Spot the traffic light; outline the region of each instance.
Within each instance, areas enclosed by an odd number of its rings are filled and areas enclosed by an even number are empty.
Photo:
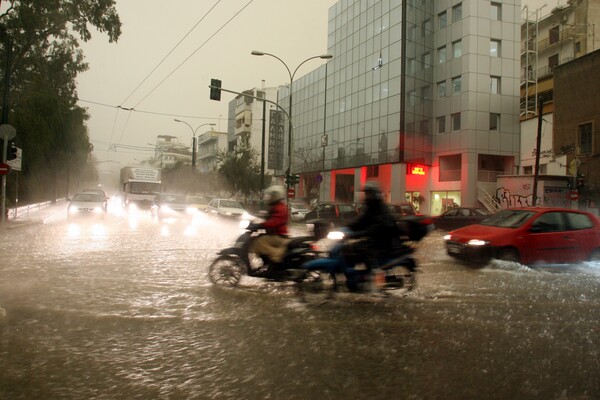
[[[215,79],[211,79],[210,95],[210,99],[213,100],[220,101],[221,97],[221,80]]]
[[[291,186],[295,185],[299,183],[299,175],[295,174],[291,174],[290,177],[291,184],[289,185]]]
[[[582,174],[578,174],[576,178],[576,186],[577,188],[581,188],[584,186],[585,182],[584,178],[586,177]]]
[[[17,158],[17,149],[15,145],[14,146],[14,141],[10,140],[8,143],[7,149],[7,153],[6,160],[9,161],[13,160]]]

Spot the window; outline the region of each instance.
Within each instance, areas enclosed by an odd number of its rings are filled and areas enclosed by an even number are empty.
[[[438,97],[440,98],[444,98],[446,95],[446,83],[445,81],[441,81],[440,83],[439,81],[437,85],[438,89]]]
[[[460,76],[452,78],[452,86],[453,94],[457,94],[461,92],[462,80]]]
[[[408,73],[411,74],[415,74],[416,70],[416,60],[412,59],[409,59],[408,62]]]
[[[491,5],[491,19],[496,21],[500,21],[502,16],[501,13],[501,4],[499,3],[492,2]]]
[[[501,44],[500,40],[498,40],[492,39],[490,42],[490,56],[493,57],[500,57],[501,55]]]
[[[549,33],[549,44],[554,44],[559,42],[560,36],[559,26],[554,26],[556,27],[550,28]]]
[[[494,113],[490,113],[489,126],[489,130],[492,131],[499,131],[500,129],[499,124],[500,126],[500,114]]]
[[[437,118],[437,132],[440,133],[444,133],[445,131],[445,116],[442,116]]]
[[[414,106],[415,104],[416,95],[414,90],[408,92],[408,106]]]
[[[432,24],[430,19],[426,19],[423,23],[423,35],[424,37],[432,32]]]
[[[441,64],[446,62],[447,57],[446,46],[445,46],[438,48],[438,63],[440,63]]]
[[[463,41],[459,40],[452,43],[453,49],[453,57],[456,58],[461,57],[462,55],[462,42]]]
[[[491,76],[490,79],[490,93],[495,94],[500,94],[500,80],[501,78],[497,76]]]
[[[447,13],[448,12],[444,11],[439,14],[438,15],[438,23],[439,29],[445,28],[447,25]]]
[[[420,90],[421,96],[421,97],[423,101],[431,99],[431,86],[427,85],[422,87],[421,88],[421,92]]]
[[[580,53],[581,51],[581,42],[579,41],[578,40],[575,44],[575,53]]]
[[[452,121],[452,129],[453,131],[457,131],[461,129],[461,114],[459,113],[455,113],[454,115],[453,113],[451,117]]]
[[[533,172],[533,167],[531,166],[524,166],[523,169],[523,174],[527,175],[531,175]]]
[[[432,63],[432,57],[431,53],[428,52],[423,54],[423,65],[424,69],[427,69],[431,67]]]
[[[585,124],[579,125],[579,154],[592,154],[592,123],[587,123]]]
[[[587,215],[573,212],[568,212],[564,214],[567,218],[568,228],[570,230],[574,230],[589,229],[593,228],[593,223]]]
[[[532,224],[532,228],[534,228],[539,232],[556,232],[565,231],[566,229],[563,217],[562,216],[563,213],[559,212],[550,212],[540,215]]]
[[[462,18],[462,3],[459,3],[452,8],[452,23],[460,21]]]
[[[552,69],[557,66],[558,66],[559,62],[558,59],[558,54],[554,54],[548,58],[548,65],[550,69]]]
[[[414,25],[410,25],[408,29],[408,39],[414,41],[416,38],[416,26]]]
[[[420,121],[420,133],[423,134],[430,134],[430,121],[427,119],[425,119]]]

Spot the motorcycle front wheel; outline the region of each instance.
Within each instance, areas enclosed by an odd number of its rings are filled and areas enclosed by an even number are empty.
[[[244,272],[244,262],[237,257],[229,255],[220,255],[212,262],[209,268],[208,273],[209,280],[215,285],[229,287],[233,287],[237,286]]]
[[[322,302],[332,299],[337,288],[337,283],[335,275],[331,273],[325,273],[317,271],[307,271],[297,281],[299,295],[302,301],[309,303]]]

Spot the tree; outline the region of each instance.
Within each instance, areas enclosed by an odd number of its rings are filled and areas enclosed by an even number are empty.
[[[303,175],[305,187],[305,191],[308,197],[312,199],[315,192],[318,193],[319,188],[319,184],[317,181],[317,176],[323,169],[322,147],[315,142],[311,142],[307,146],[296,149],[294,157],[300,161],[296,163],[294,171],[303,171]]]
[[[17,130],[16,144],[23,149],[23,179],[20,185],[20,197],[25,201],[55,199],[58,193],[69,192],[69,179],[86,180],[97,178],[97,172],[89,162],[92,149],[85,123],[89,117],[85,109],[77,106],[76,76],[89,68],[79,47],[79,40],[87,41],[91,39],[91,27],[107,35],[110,42],[116,42],[121,33],[121,24],[113,0],[34,0],[24,1],[8,0],[9,7],[0,15],[0,67],[3,77],[6,70],[10,70],[9,105],[9,121]],[[49,182],[54,183],[50,189],[46,191]]]
[[[231,196],[240,193],[244,195],[244,201],[247,202],[248,198],[253,194],[259,194],[260,186],[260,165],[258,159],[258,151],[252,148],[247,144],[242,143],[236,147],[233,151],[228,152],[224,150],[218,152],[217,158],[220,163],[218,171],[227,184]]]

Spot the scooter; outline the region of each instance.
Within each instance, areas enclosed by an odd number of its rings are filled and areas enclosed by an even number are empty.
[[[329,281],[327,288],[328,292],[320,296],[332,297],[335,292],[341,291],[343,287],[337,282],[343,279],[347,290],[351,292],[365,293],[366,292],[387,294],[391,291],[402,289],[405,293],[414,290],[416,286],[416,275],[418,267],[414,255],[414,246],[408,242],[418,242],[434,228],[430,220],[425,218],[406,219],[398,223],[402,233],[401,238],[402,244],[391,250],[387,257],[376,259],[370,259],[364,255],[368,253],[368,243],[363,239],[355,239],[350,235],[350,231],[344,228],[329,232],[327,238],[336,242],[329,251],[322,254],[320,258],[307,261],[301,267],[310,272],[318,272],[322,275],[320,282],[300,282],[300,289],[305,293],[314,295],[323,290],[325,286],[322,282]]]
[[[252,242],[266,232],[262,230],[253,228],[249,221],[244,221],[241,226],[245,230],[236,240],[233,246],[221,250],[209,267],[208,274],[209,280],[215,285],[231,287],[237,286],[244,275],[275,281],[291,281],[295,282],[318,279],[321,274],[317,271],[310,271],[300,267],[305,263],[318,257],[319,253],[315,248],[314,243],[326,236],[326,225],[318,224],[312,231],[312,235],[291,238],[288,244],[283,261],[276,264],[249,251]]]

